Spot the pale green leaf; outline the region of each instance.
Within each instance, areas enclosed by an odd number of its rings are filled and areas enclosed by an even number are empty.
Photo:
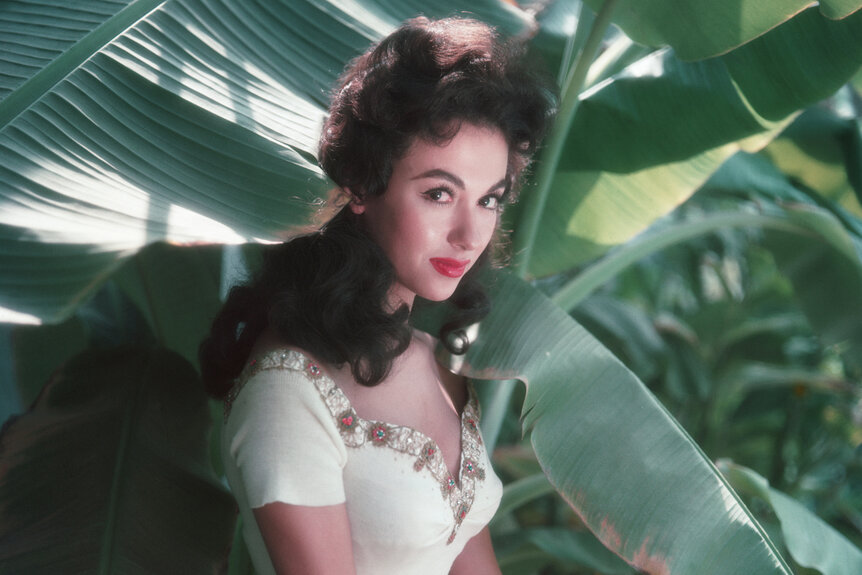
[[[615,13],[615,22],[635,41],[651,46],[670,45],[684,60],[695,60],[722,54],[740,46],[765,33],[812,5],[811,0],[725,0],[718,2],[711,0],[620,0]],[[842,18],[859,9],[862,4],[857,0],[820,0],[819,5],[822,12],[827,18]],[[593,9],[597,9],[607,0],[585,0]]]
[[[329,90],[345,63],[395,27],[400,20],[421,11],[436,17],[456,12],[457,2],[439,3],[429,9],[420,2],[332,2],[324,0],[240,3],[205,0],[166,2],[138,0],[127,4],[1,3],[0,30],[10,30],[10,41],[0,45],[0,96],[0,269],[0,319],[18,321],[59,321],[127,258],[145,245],[162,240],[174,243],[232,243],[281,239],[307,223],[329,186],[313,158]],[[472,12],[511,33],[520,32],[529,20],[524,11],[490,0],[473,3]]]
[[[507,274],[494,278],[494,312],[481,324],[479,336],[464,359],[455,358],[452,364],[474,378],[519,378],[527,384],[523,426],[529,431],[535,453],[551,483],[603,543],[633,566],[647,573],[701,574],[707,572],[760,574],[789,572],[770,541],[703,453],[636,377],[568,315],[528,285]]]
[[[572,123],[560,137],[567,137],[565,149],[555,170],[542,170],[552,178],[538,225],[531,239],[516,215],[515,246],[530,253],[529,271],[534,277],[557,273],[602,254],[611,247],[627,241],[689,197],[729,157],[738,149],[755,150],[767,143],[792,118],[796,110],[813,103],[837,90],[858,70],[862,59],[862,11],[836,23],[825,18],[811,8],[760,38],[724,56],[697,63],[683,63],[667,50],[648,55],[613,77],[583,93]],[[526,202],[533,202],[529,191],[524,194]]]
[[[723,460],[719,464],[722,471],[740,492],[758,496],[768,502],[779,519],[786,546],[796,562],[803,566],[817,570],[824,575],[856,575],[862,571],[862,551],[855,546],[840,533],[799,502],[785,494],[769,486],[767,480],[752,470]]]

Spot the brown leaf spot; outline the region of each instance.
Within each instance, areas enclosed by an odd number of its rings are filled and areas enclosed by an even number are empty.
[[[602,520],[598,536],[605,546],[616,553],[620,552],[622,545],[620,536],[613,525],[609,523],[607,518]]]
[[[629,562],[638,569],[644,573],[652,575],[670,575],[670,569],[665,558],[660,555],[650,555],[648,547],[650,540],[646,539],[639,550]]]
[[[514,369],[501,369],[493,367],[479,368],[475,368],[467,362],[462,360],[461,365],[457,365],[459,357],[455,356],[452,361],[458,369],[452,371],[475,379],[486,380],[520,379],[525,382],[525,377]]]

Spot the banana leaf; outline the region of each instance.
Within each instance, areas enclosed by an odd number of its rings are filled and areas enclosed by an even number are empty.
[[[780,171],[812,190],[838,204],[857,217],[862,217],[862,138],[860,122],[854,118],[833,113],[825,107],[817,106],[806,111],[778,138],[765,148],[764,152]],[[849,97],[853,92],[847,90]]]
[[[641,572],[656,574],[744,573],[754,575],[791,572],[764,531],[715,467],[679,424],[628,369],[565,312],[525,282],[500,271],[493,277],[495,310],[481,323],[479,336],[464,358],[450,358],[452,367],[479,379],[520,379],[528,387],[522,413],[524,431],[528,433],[538,461],[553,486],[603,544]]]
[[[820,10],[825,17],[833,19],[843,18],[858,10],[862,5],[858,0],[822,0],[818,3],[807,0],[727,0],[720,2],[705,0],[619,0],[615,15],[615,21],[635,41],[652,46],[671,45],[684,60],[695,60],[723,54],[765,33],[813,4],[818,4]],[[609,0],[585,0],[587,4],[596,9]]]
[[[633,572],[631,568],[601,545],[590,533],[585,531],[581,532],[558,528],[556,529],[535,529],[526,533],[529,540],[552,557],[556,559],[558,563],[592,570],[607,575],[631,575]]]
[[[778,517],[785,543],[790,554],[798,564],[815,570],[824,575],[852,575],[862,571],[862,551],[802,504],[785,494],[771,487],[767,480],[752,470],[723,459],[718,467],[739,492],[751,496],[756,496],[767,503]]]
[[[859,309],[862,303],[862,227],[855,218],[833,203],[818,197],[816,203],[804,191],[792,186],[785,176],[762,157],[743,154],[717,172],[707,184],[714,189],[760,195],[783,207],[797,223],[809,229],[818,240],[776,229],[767,234],[766,243],[783,273],[791,280],[796,295],[809,321],[827,345],[837,345],[854,377],[862,376],[862,318],[857,314],[848,314],[847,309]],[[828,286],[828,297],[824,297],[824,286]]]
[[[69,7],[64,3],[0,4],[0,27],[11,35],[0,54],[0,248],[0,320],[23,322],[56,322],[67,316],[131,254],[154,241],[237,243],[253,240],[276,240],[291,234],[315,212],[328,184],[314,163],[313,154],[328,88],[345,62],[404,18],[421,10],[434,17],[455,12],[458,3],[364,2],[346,5],[318,0],[239,6],[214,0],[162,2],[137,0],[126,5],[94,1]],[[561,173],[555,194],[544,214],[531,272],[539,276],[566,268],[625,240],[687,197],[739,144],[716,148],[714,139],[700,143],[691,163],[660,165],[629,182],[606,172]],[[855,45],[842,45],[847,36],[811,23],[816,18],[801,14],[810,56],[793,54],[806,67],[791,77],[793,94],[810,69],[824,92],[843,81],[843,64],[821,69],[822,46],[838,46],[827,52],[853,56]],[[471,4],[471,12],[513,34],[523,34],[531,18],[506,3],[487,0]],[[687,102],[691,74],[664,81],[669,88],[622,96],[648,103],[636,122],[651,119],[656,97]],[[648,192],[662,192],[645,210],[620,210],[629,217],[610,227],[606,217],[590,218],[631,204],[641,207]],[[629,156],[614,148],[621,141],[609,123],[607,131],[582,133],[598,147],[613,141],[611,157]],[[681,124],[676,114],[666,125],[690,125],[717,112],[700,110]],[[759,114],[768,116],[770,104],[788,108],[786,101],[770,97]],[[705,78],[701,84],[709,89],[721,81]],[[598,89],[594,101],[614,92]],[[603,204],[600,198],[619,198],[619,203]],[[750,113],[740,124],[751,131]],[[734,142],[747,132],[728,135]],[[660,180],[662,191],[649,186]],[[583,191],[570,198],[574,186]],[[642,184],[637,198],[632,190]]]
[[[89,351],[73,358],[46,386],[30,411],[7,422],[0,437],[0,573],[213,573],[226,563],[236,508],[231,497],[212,472],[208,457],[209,412],[202,387],[192,367],[171,351],[125,348],[108,351]]]
[[[49,50],[20,41],[21,52],[3,52],[3,60],[24,68],[41,57],[45,63],[4,82],[12,91],[0,104],[0,287],[0,307],[38,321],[62,318],[127,257],[145,245],[164,238],[176,243],[225,242],[282,238],[307,219],[327,185],[312,159],[326,89],[345,61],[397,22],[383,3],[296,2],[255,6],[193,1],[162,3],[135,2],[125,11],[93,20],[91,28]],[[635,378],[556,307],[515,289],[496,306],[517,317],[490,324],[495,334],[517,333],[516,340],[493,339],[498,351],[486,365],[504,368],[493,373],[529,380],[526,422],[549,478],[607,544],[629,562],[648,572],[703,572],[695,562],[725,566],[722,548],[739,552],[738,572],[787,572],[768,541],[698,449]],[[687,197],[739,144],[734,142],[694,157],[694,173],[671,165],[669,177],[684,181],[660,206],[624,230],[614,229],[612,243],[600,235],[592,243],[606,250]],[[554,247],[569,237],[569,223],[581,207],[548,204],[564,216],[564,231],[552,228],[540,250],[549,253],[546,270],[566,269],[572,261]],[[0,24],[32,32],[64,11],[15,10],[11,3],[0,6]],[[524,23],[499,4],[476,4],[493,21]],[[706,492],[705,517],[719,518],[713,526],[689,513]],[[632,200],[628,186],[615,181],[605,189]],[[747,117],[769,117],[770,98],[763,98],[765,109]],[[571,450],[558,447],[583,427]],[[523,370],[505,368],[516,355]],[[560,195],[573,192],[564,180]],[[537,334],[532,342],[516,341]],[[619,478],[620,465],[629,466]]]
[[[283,238],[315,213],[328,185],[313,157],[329,89],[346,62],[419,9],[434,17],[454,13],[459,3],[379,2],[344,3],[314,0],[250,4],[205,0],[163,2],[139,0],[126,5],[103,2],[0,3],[0,28],[10,39],[0,47],[0,266],[0,321],[56,322],[66,317],[128,257],[147,244],[162,240],[174,243],[232,243]],[[512,34],[522,32],[528,19],[523,11],[490,0],[472,3],[473,12]]]
[[[538,203],[534,227],[518,212],[513,219],[515,248],[526,253],[520,260],[534,278],[560,272],[590,260],[627,241],[691,196],[727,159],[740,150],[755,151],[764,146],[791,121],[796,110],[812,104],[839,89],[862,65],[862,11],[840,21],[827,20],[812,7],[761,37],[721,57],[690,63],[680,61],[670,49],[651,53],[580,95],[571,126],[558,125],[547,147],[562,146],[558,162],[540,171],[539,187],[548,186],[547,195],[524,193],[524,203]]]

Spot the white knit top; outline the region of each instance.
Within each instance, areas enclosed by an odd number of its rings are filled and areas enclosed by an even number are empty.
[[[363,419],[352,407],[347,397],[320,368],[297,350],[273,350],[251,361],[236,382],[226,401],[222,445],[226,476],[237,500],[244,525],[244,536],[258,574],[275,573],[251,510],[276,501],[299,505],[318,506],[346,503],[358,575],[445,575],[468,540],[479,532],[493,517],[502,495],[502,484],[492,470],[479,429],[479,410],[474,391],[469,384],[469,399],[461,416],[461,464],[457,478],[450,474],[437,443],[413,428]]]

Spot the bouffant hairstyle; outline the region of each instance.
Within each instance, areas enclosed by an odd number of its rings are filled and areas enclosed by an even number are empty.
[[[547,124],[551,94],[525,64],[522,45],[499,42],[493,28],[475,20],[453,18],[435,21],[421,17],[409,21],[369,51],[354,60],[342,76],[331,101],[330,114],[324,126],[318,155],[321,166],[335,183],[360,198],[382,194],[391,175],[393,162],[404,154],[415,137],[441,144],[450,140],[464,121],[499,129],[509,144],[509,189],[514,191],[520,174],[532,156]]]
[[[551,119],[555,100],[553,89],[524,62],[523,47],[511,42],[501,42],[492,27],[474,20],[457,18],[432,20],[422,17],[410,20],[351,62],[337,83],[319,144],[319,163],[333,182],[358,200],[385,193],[394,164],[417,138],[443,145],[454,137],[463,122],[499,129],[509,144],[507,199],[514,198],[523,169],[527,166]],[[200,349],[201,372],[209,394],[223,398],[241,371],[257,338],[268,328],[283,342],[305,350],[324,363],[348,366],[359,384],[373,386],[386,378],[393,360],[410,345],[409,309],[405,305],[393,311],[387,303],[388,292],[396,278],[394,269],[381,249],[363,230],[362,216],[344,208],[318,231],[266,249],[262,267],[250,283],[234,287]],[[485,317],[491,306],[477,277],[488,256],[487,252],[464,277],[450,300],[456,310],[438,334],[447,343],[452,333]]]

